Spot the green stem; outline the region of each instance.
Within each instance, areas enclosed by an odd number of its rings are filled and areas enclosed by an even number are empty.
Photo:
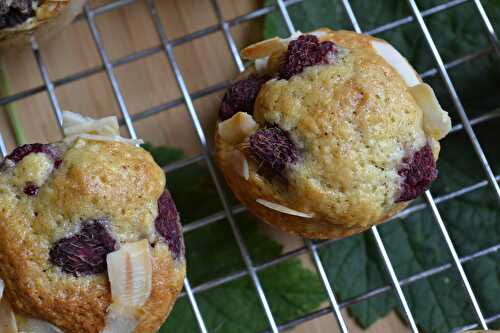
[[[7,112],[10,124],[12,129],[14,133],[15,139],[17,145],[22,145],[27,142],[22,126],[21,122],[16,111],[14,103],[11,103],[4,106],[4,107]],[[12,94],[12,90],[9,81],[7,77],[6,70],[4,63],[0,60],[0,96],[8,96]]]

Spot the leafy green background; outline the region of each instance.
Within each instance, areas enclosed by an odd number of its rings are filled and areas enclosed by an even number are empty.
[[[431,213],[425,209],[406,218],[385,224],[379,229],[399,278],[403,278],[451,260],[446,247]],[[455,270],[451,269],[405,287],[404,291],[419,326],[426,332],[445,332],[474,321],[473,313]],[[335,243],[321,252],[329,277],[341,299],[345,300],[389,283],[372,237],[365,233]],[[484,188],[439,205],[439,209],[460,255],[466,255],[500,242],[500,207],[490,188]],[[476,10],[470,2],[426,18],[427,24],[445,63],[491,46]],[[500,105],[500,59],[493,55],[468,62],[448,71],[470,118],[478,116]],[[440,178],[432,187],[433,194],[437,196],[477,182],[485,178],[467,137],[462,133],[455,133],[445,139],[439,163]],[[500,254],[492,254],[464,265],[485,315],[500,313]],[[340,1],[324,0],[310,0],[288,7],[296,29],[307,31],[324,26],[339,30],[351,28]],[[435,63],[417,24],[413,23],[378,35],[395,45],[420,72],[433,68]],[[350,0],[362,29],[366,31],[411,14],[406,1],[394,0],[376,1]],[[401,311],[394,293],[387,293],[350,307],[350,312],[362,327],[367,327],[393,310]],[[490,123],[478,125],[476,131],[496,174],[500,168],[500,146],[496,132],[500,123],[496,120]],[[425,80],[433,86],[442,105],[450,111],[454,122],[458,124],[455,109],[439,76]],[[278,12],[266,17],[264,37],[289,35]],[[489,16],[498,30],[500,22],[500,0],[481,1],[486,7]],[[423,10],[447,1],[421,0],[418,7]]]

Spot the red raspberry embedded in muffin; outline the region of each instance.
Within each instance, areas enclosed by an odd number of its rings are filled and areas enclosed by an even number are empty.
[[[158,206],[159,214],[155,221],[155,227],[158,233],[165,239],[174,259],[184,256],[184,247],[182,231],[180,223],[180,219],[174,202],[169,192],[166,190],[158,200]]]
[[[35,196],[38,194],[39,188],[36,184],[31,183],[27,183],[23,189],[23,191],[26,195],[31,196]]]
[[[59,151],[57,150],[55,146],[48,144],[44,144],[36,143],[34,144],[28,144],[18,147],[9,155],[6,158],[17,164],[19,162],[23,159],[30,154],[35,153],[44,153],[50,157],[54,162],[55,167],[58,168],[62,162]]]
[[[336,46],[333,42],[329,41],[320,42],[316,36],[312,35],[301,35],[299,38],[290,42],[279,71],[280,77],[288,80],[293,76],[302,72],[307,67],[322,64],[328,64],[333,62],[338,51]]]
[[[93,221],[88,221],[83,224],[80,231],[72,236],[58,240],[49,253],[52,264],[61,267],[62,271],[68,274],[72,274],[76,277],[84,275],[97,274],[105,272],[107,268],[106,258],[109,253],[115,251],[117,243],[104,225],[105,220],[97,220]]]
[[[285,131],[280,128],[275,126],[276,127],[271,127],[260,129],[250,137],[250,149],[254,157],[260,165],[259,168],[263,168],[264,173],[269,171],[275,175],[284,176],[284,171],[287,165],[294,163],[298,160],[298,150]]]
[[[255,101],[262,86],[269,78],[267,77],[260,77],[256,75],[250,75],[250,76],[234,83],[225,94],[219,111],[219,117],[222,121],[230,118],[235,114],[240,111],[252,114]]]
[[[33,8],[33,0],[13,0],[9,2],[2,0],[0,2],[0,29],[11,27],[14,27],[24,22],[36,14]]]
[[[437,178],[438,172],[432,151],[430,146],[427,144],[419,150],[415,152],[412,156],[404,158],[400,167],[398,173],[403,179],[399,195],[395,202],[399,202],[412,200],[428,189],[433,181]]]

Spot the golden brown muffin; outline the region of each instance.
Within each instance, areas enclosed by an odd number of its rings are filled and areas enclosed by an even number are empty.
[[[50,38],[58,31],[71,22],[81,11],[86,1],[84,0],[0,0],[0,49],[10,49],[13,47],[29,44],[33,35],[39,41],[43,41]]]
[[[298,34],[288,39],[273,38],[248,47],[241,52],[243,57],[255,61],[230,88],[223,99],[219,114],[220,120],[216,134],[216,157],[230,187],[238,198],[257,217],[286,231],[311,238],[336,238],[359,232],[391,217],[427,188],[437,176],[436,161],[440,147],[438,142],[451,128],[450,118],[440,107],[431,88],[425,84],[402,56],[387,43],[379,39],[346,31],[322,29],[304,35]]]
[[[67,333],[128,332],[152,333],[157,331],[168,315],[182,287],[185,271],[184,247],[179,219],[173,200],[165,189],[165,174],[148,152],[131,144],[113,141],[114,137],[107,132],[118,132],[116,119],[91,120],[84,118],[64,131],[76,134],[57,144],[32,144],[16,148],[2,163],[0,177],[0,280],[5,282],[4,298],[18,315],[17,326],[23,326],[22,316],[45,321],[58,327]]]

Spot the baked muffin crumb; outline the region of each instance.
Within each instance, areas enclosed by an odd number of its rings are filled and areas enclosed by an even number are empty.
[[[241,54],[256,63],[239,76],[240,81],[257,74],[271,77],[259,88],[252,110],[238,113],[218,125],[216,136],[217,160],[231,189],[249,210],[264,221],[290,232],[312,238],[337,238],[359,232],[386,220],[405,207],[409,202],[428,188],[437,176],[436,162],[440,149],[439,140],[449,132],[451,125],[448,115],[440,106],[430,86],[426,85],[400,53],[383,40],[351,32],[320,29],[310,33],[294,35],[288,39],[273,38],[245,48]]]

